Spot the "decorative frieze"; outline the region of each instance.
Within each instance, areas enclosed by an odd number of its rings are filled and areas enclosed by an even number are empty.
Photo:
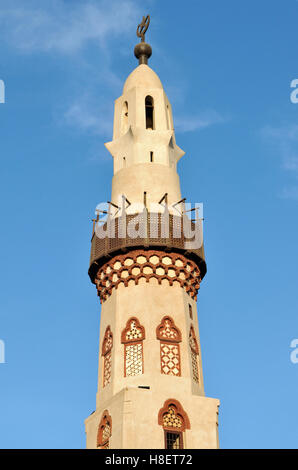
[[[190,296],[196,300],[201,278],[201,274],[197,264],[180,254],[154,250],[144,250],[140,249],[123,254],[115,256],[98,270],[95,280],[98,293],[102,303],[111,295],[114,288],[117,289],[121,283],[126,287],[132,284],[138,285],[141,279],[145,279],[148,282],[156,282],[160,285],[164,284],[171,286],[177,285],[185,289]]]

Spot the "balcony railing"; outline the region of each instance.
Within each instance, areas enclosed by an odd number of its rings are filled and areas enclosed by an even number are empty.
[[[167,213],[154,213],[145,211],[140,214],[122,214],[122,216],[111,218],[101,224],[97,224],[91,240],[91,255],[90,260],[89,275],[92,281],[93,281],[97,271],[101,265],[105,263],[112,255],[129,250],[140,248],[151,248],[160,249],[182,253],[196,262],[200,269],[201,273],[201,278],[205,276],[206,268],[203,243],[202,220],[191,220],[186,216],[178,216]]]

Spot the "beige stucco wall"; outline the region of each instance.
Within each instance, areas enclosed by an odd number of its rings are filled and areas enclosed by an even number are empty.
[[[188,339],[190,325],[193,324],[197,339],[199,338],[196,304],[190,297],[183,288],[176,286],[158,285],[156,280],[152,279],[147,283],[143,278],[138,286],[134,284],[127,287],[121,284],[103,304],[102,309],[100,331],[100,349],[106,328],[109,324],[113,333],[112,380],[110,384],[102,388],[103,380],[103,359],[100,358],[97,404],[98,407],[101,401],[105,401],[126,386],[150,385],[166,392],[174,388],[182,393],[195,393],[199,395],[204,395],[202,371],[200,367],[200,386],[193,382],[192,375],[190,350]],[[156,336],[156,329],[163,317],[167,315],[171,316],[182,334],[182,341],[180,345],[181,367],[181,377],[170,376],[161,374],[160,365],[160,342]],[[124,377],[124,347],[121,343],[121,333],[130,317],[137,317],[141,324],[145,329],[146,338],[143,343],[144,365],[144,374],[132,377]],[[188,303],[192,304],[194,321],[190,321]]]
[[[163,429],[156,423],[159,410],[167,399],[172,398],[178,400],[187,413],[191,423],[191,429],[186,431],[184,442],[185,448],[208,448],[217,447],[217,413],[218,401],[204,397],[201,350],[199,356],[199,365],[200,384],[193,382],[190,350],[188,339],[190,325],[194,326],[196,337],[199,344],[199,334],[196,303],[182,287],[156,284],[152,278],[148,283],[140,279],[140,285],[133,285],[125,287],[121,284],[103,304],[102,309],[100,331],[100,354],[96,411],[86,422],[87,447],[95,447],[97,429],[103,410],[108,409],[113,421],[113,437],[110,441],[111,448],[164,448]],[[160,363],[160,342],[156,336],[156,329],[165,315],[171,316],[182,333],[182,341],[180,345],[181,367],[181,377],[161,374]],[[145,328],[146,337],[143,342],[144,374],[132,377],[124,377],[124,346],[121,342],[121,333],[130,317],[136,317]],[[112,364],[112,382],[103,388],[103,359],[101,355],[101,347],[107,325],[111,327],[113,335]],[[189,303],[193,311],[193,321],[189,315]],[[137,386],[149,386],[150,390],[138,389]]]
[[[151,203],[157,204],[164,194],[168,192],[168,204],[174,204],[181,200],[181,196],[179,178],[175,169],[155,163],[143,163],[134,165],[130,168],[125,168],[116,173],[113,178],[112,187],[112,202],[119,204],[119,197],[121,199],[122,194],[125,194],[129,201],[133,203],[143,203],[145,190],[147,193],[147,204],[149,209]],[[158,212],[158,204],[155,211],[151,209],[151,212]],[[136,212],[132,206],[132,213]],[[160,205],[159,210],[162,210]]]
[[[149,390],[130,387],[125,387],[109,401],[103,402],[100,408],[86,419],[87,448],[96,448],[97,430],[103,411],[107,409],[112,419],[112,434],[110,438],[110,449],[164,449],[164,430],[158,423],[158,413],[168,398],[178,399],[182,405],[190,420],[190,428],[183,433],[184,449],[191,449],[199,448],[204,449],[218,449],[218,411],[219,401],[215,399],[180,393],[175,388],[170,395],[157,387]]]
[[[105,144],[114,159],[114,176],[112,184],[112,202],[117,204],[123,193],[132,203],[143,202],[143,194],[146,190],[148,202],[157,203],[167,191],[169,195],[169,204],[176,203],[181,197],[179,179],[176,169],[177,163],[184,153],[176,144],[171,106],[158,77],[151,68],[144,64],[137,67],[128,78],[123,90],[123,95],[115,101],[114,126],[113,140]],[[145,112],[145,99],[148,95],[152,97],[154,102],[154,130],[146,129]],[[123,123],[124,116],[123,109],[124,105],[128,108],[125,127]],[[150,152],[153,152],[153,163],[150,162]]]

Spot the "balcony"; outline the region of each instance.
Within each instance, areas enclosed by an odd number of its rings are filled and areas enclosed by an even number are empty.
[[[93,283],[99,267],[109,260],[114,255],[138,248],[146,249],[158,249],[170,252],[182,253],[197,264],[201,273],[201,279],[206,273],[206,267],[203,242],[202,222],[200,219],[196,220],[191,220],[186,216],[178,216],[167,213],[154,213],[144,210],[144,212],[137,214],[122,214],[118,217],[110,218],[102,224],[97,224],[91,239],[91,250],[90,265],[88,273]]]

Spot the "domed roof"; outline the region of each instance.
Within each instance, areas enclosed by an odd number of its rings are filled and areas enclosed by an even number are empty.
[[[131,89],[135,87],[152,88],[157,88],[162,89],[163,87],[161,82],[158,76],[149,66],[145,64],[141,64],[133,70],[131,74],[127,78],[123,88],[123,94],[127,92]]]

